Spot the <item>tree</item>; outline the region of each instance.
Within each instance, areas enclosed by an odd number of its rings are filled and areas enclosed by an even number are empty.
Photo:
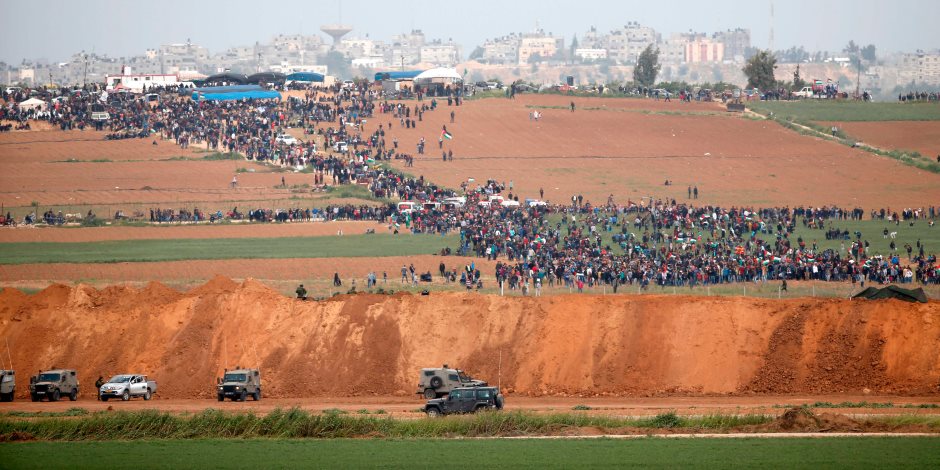
[[[876,51],[876,45],[870,44],[861,49],[861,55],[864,60],[871,62],[875,62],[877,58]]]
[[[330,51],[320,63],[326,65],[330,74],[338,78],[352,78],[351,61],[345,57],[342,53],[335,51]]]
[[[747,61],[746,65],[742,70],[748,79],[748,88],[756,88],[764,91],[774,89],[776,82],[774,72],[777,61],[775,56],[768,50],[760,51]]]
[[[569,56],[570,60],[574,61],[576,57],[576,51],[579,47],[579,43],[576,35],[574,35],[572,40],[571,43],[569,51]]]
[[[850,40],[843,50],[843,52],[847,54],[854,55],[858,53],[860,48],[859,47],[854,41],[855,40]]]
[[[633,74],[634,81],[643,86],[650,87],[654,85],[661,68],[658,60],[660,52],[657,47],[654,51],[652,43],[639,55]]]
[[[805,81],[801,78],[800,69],[800,65],[798,64],[794,73],[793,74],[793,89],[800,90],[805,86],[806,86]]]

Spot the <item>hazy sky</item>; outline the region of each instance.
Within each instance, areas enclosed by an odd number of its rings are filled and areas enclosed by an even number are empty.
[[[146,48],[157,48],[160,44],[185,42],[188,38],[215,53],[235,45],[250,45],[278,33],[317,32],[320,25],[340,21],[339,0],[228,1],[224,2],[165,0],[153,2],[90,0],[48,0],[37,4],[28,1],[0,0],[0,60],[16,65],[25,58],[60,61],[83,49],[117,57],[143,54]],[[388,40],[393,34],[421,28],[429,39],[453,39],[463,45],[465,57],[486,38],[535,29],[536,20],[547,31],[564,36],[567,44],[573,34],[581,35],[593,24],[603,33],[633,20],[653,27],[663,35],[691,30],[708,33],[738,27],[751,29],[753,46],[768,47],[770,23],[770,0],[738,1],[715,0],[709,1],[674,0],[667,2],[600,0],[589,2],[538,0],[438,2],[411,0],[346,0],[342,2],[342,21],[356,28],[350,35]],[[880,51],[910,51],[940,47],[940,30],[935,23],[940,16],[940,3],[936,0],[788,0],[776,0],[774,25],[776,50],[802,44],[809,50],[840,50],[851,38],[861,44],[875,43]]]

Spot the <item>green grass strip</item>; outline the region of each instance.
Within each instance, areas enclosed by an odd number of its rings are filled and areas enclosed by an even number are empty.
[[[321,258],[334,257],[377,257],[402,256],[439,253],[443,247],[456,247],[458,240],[456,236],[418,235],[403,233],[398,235],[384,234],[312,237],[266,238],[185,239],[167,240],[130,240],[72,243],[47,243],[37,242],[0,244],[0,265],[18,264],[152,262],[191,260],[255,259]]]
[[[803,122],[812,121],[828,122],[832,121],[849,122],[884,121],[933,121],[940,120],[940,104],[934,103],[880,103],[833,100],[821,100],[811,99],[796,101],[754,101],[746,103],[748,107],[763,114],[773,112],[776,118],[784,120],[789,119]]]
[[[674,439],[642,438],[634,440],[592,439],[543,440],[419,440],[347,439],[314,441],[304,440],[192,440],[113,442],[38,442],[0,445],[4,468],[118,468],[130,466],[135,469],[170,468],[174,469],[205,468],[285,469],[302,468],[453,468],[467,467],[493,469],[536,468],[540,469],[607,468],[755,468],[814,469],[841,468],[936,468],[940,462],[937,438],[872,437],[810,438]]]

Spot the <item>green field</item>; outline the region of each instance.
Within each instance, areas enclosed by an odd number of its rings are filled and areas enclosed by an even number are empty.
[[[163,468],[235,468],[258,469],[291,468],[540,468],[907,468],[936,468],[940,463],[940,438],[873,438],[852,437],[848,438],[783,438],[683,439],[643,438],[632,440],[596,439],[552,440],[497,440],[195,440],[108,442],[43,442],[0,444],[0,465],[4,468],[92,468],[123,467],[138,469]]]
[[[269,238],[184,239],[168,240],[129,240],[75,243],[0,243],[0,264],[55,263],[93,263],[148,262],[191,260],[315,258],[338,257],[375,257],[435,254],[445,247],[455,248],[458,243],[456,234],[443,237],[439,235],[427,236],[402,233],[398,235],[384,234],[314,237]]]
[[[890,246],[891,238],[884,238],[883,232],[886,227],[889,232],[898,232],[894,240],[898,254],[903,254],[902,258],[906,260],[906,252],[903,248],[906,242],[914,248],[913,255],[917,255],[917,240],[925,247],[925,254],[940,253],[940,226],[930,227],[925,219],[917,220],[913,227],[904,222],[898,225],[884,221],[867,219],[862,221],[842,220],[827,222],[826,230],[831,224],[832,229],[849,230],[851,240],[844,241],[846,253],[851,247],[851,242],[856,239],[854,233],[859,230],[862,234],[862,239],[870,242],[870,255],[887,255],[891,253]],[[827,240],[825,230],[807,228],[798,220],[795,232],[790,236],[793,246],[797,246],[798,237],[803,237],[807,247],[811,247],[815,239],[819,250],[832,249],[841,251],[843,240]],[[612,236],[619,233],[619,225],[615,227],[613,232],[603,231],[603,226],[597,225],[604,246],[610,245],[613,253],[619,254],[624,251],[612,241]],[[641,239],[643,232],[633,228],[632,223],[633,217],[628,215],[628,233],[632,233]],[[561,221],[562,215],[553,215],[548,218],[550,226],[554,226]],[[773,235],[759,234],[760,238],[770,241],[775,240]],[[708,233],[701,233],[703,241],[709,237]],[[567,234],[566,226],[562,225],[562,235]],[[672,233],[672,229],[664,232]]]
[[[870,103],[851,101],[821,100],[801,100],[799,101],[758,101],[746,103],[748,107],[762,114],[773,112],[777,119],[791,120],[802,122],[899,121],[929,121],[940,120],[940,104],[934,103]]]

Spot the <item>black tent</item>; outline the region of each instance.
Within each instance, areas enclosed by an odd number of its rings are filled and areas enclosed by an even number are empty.
[[[865,299],[872,300],[893,298],[910,302],[916,302],[927,303],[928,301],[926,294],[922,288],[912,289],[905,289],[893,285],[881,288],[870,287],[853,296],[853,299]]]
[[[279,84],[284,82],[286,79],[286,75],[281,73],[273,72],[261,72],[248,76],[245,83],[258,84],[262,85],[269,83]]]
[[[239,85],[248,83],[248,78],[243,74],[239,74],[227,72],[210,76],[203,81],[206,86],[213,86],[227,84],[229,85],[234,84],[239,84]]]

